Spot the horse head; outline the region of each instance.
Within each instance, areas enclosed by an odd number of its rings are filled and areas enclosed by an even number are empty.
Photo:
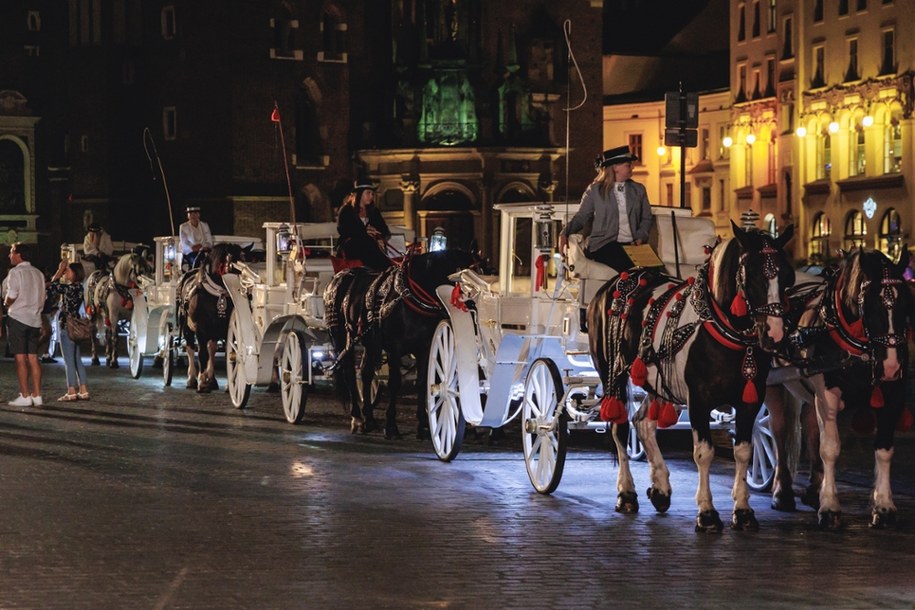
[[[836,321],[863,351],[869,352],[874,368],[874,378],[884,381],[894,380],[902,374],[907,362],[907,347],[906,332],[912,313],[913,298],[903,274],[909,262],[908,248],[903,248],[903,255],[899,263],[894,263],[881,252],[857,249],[845,255],[839,266],[836,283]]]
[[[790,225],[776,238],[763,231],[742,229],[732,222],[735,239],[730,241],[716,264],[716,282],[715,297],[719,303],[730,308],[731,315],[742,324],[751,324],[758,338],[760,347],[771,350],[785,338],[784,316],[787,299],[785,290],[795,283],[795,272],[784,250],[784,246],[793,236],[794,226]]]
[[[144,251],[135,249],[132,252],[122,255],[118,260],[113,271],[113,276],[115,281],[118,285],[130,287],[136,287],[139,276],[150,273],[153,269]]]
[[[216,243],[208,254],[206,268],[208,273],[213,276],[220,277],[226,273],[233,272],[232,263],[246,260],[246,250],[237,244],[229,243]]]

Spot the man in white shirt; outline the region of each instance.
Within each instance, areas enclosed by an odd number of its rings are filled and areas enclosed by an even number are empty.
[[[26,244],[15,243],[11,247],[9,258],[12,266],[6,280],[6,292],[4,303],[7,309],[9,334],[8,339],[9,348],[15,359],[20,395],[7,403],[14,407],[39,406],[43,404],[41,393],[41,368],[38,356],[38,344],[42,326],[41,314],[46,294],[44,274],[29,263],[30,249]],[[31,374],[31,389],[28,383]]]
[[[179,234],[180,245],[185,258],[192,267],[196,266],[196,261],[200,254],[212,248],[213,240],[208,224],[200,220],[200,208],[196,206],[187,206],[188,221],[180,225]]]

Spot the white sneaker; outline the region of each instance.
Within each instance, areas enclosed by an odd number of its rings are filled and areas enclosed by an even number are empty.
[[[43,400],[41,396],[37,396],[31,396],[32,405],[35,406],[42,406],[43,404]]]
[[[24,396],[20,394],[18,397],[8,402],[8,406],[19,407],[25,407],[33,405],[33,399],[30,397]]]

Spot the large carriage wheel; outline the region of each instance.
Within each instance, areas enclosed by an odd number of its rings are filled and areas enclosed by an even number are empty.
[[[770,415],[767,407],[764,403],[758,412],[753,428],[751,440],[752,454],[747,473],[747,482],[750,488],[755,491],[767,491],[773,482],[776,464],[776,447],[774,437],[769,423]]]
[[[310,366],[309,357],[305,334],[300,331],[292,330],[286,336],[280,361],[280,369],[279,373],[282,401],[284,412],[287,422],[297,424],[302,421],[307,400],[307,381],[308,377],[306,367]]]
[[[246,382],[244,367],[240,357],[240,351],[244,348],[241,344],[243,334],[240,327],[240,319],[233,310],[228,327],[225,351],[229,394],[233,405],[237,408],[245,408],[250,395],[251,385]]]
[[[139,340],[137,328],[138,324],[130,324],[128,330],[127,345],[129,361],[129,367],[131,375],[134,379],[138,379],[142,375],[143,367],[143,354],[139,347]]]
[[[164,335],[164,351],[162,364],[163,378],[163,382],[165,387],[171,386],[174,371],[176,356],[176,338],[173,324],[169,322],[165,324]]]
[[[524,458],[530,480],[535,489],[541,494],[549,494],[555,491],[562,477],[568,444],[568,416],[564,409],[559,411],[563,390],[561,377],[555,363],[547,359],[539,359],[534,362],[525,380],[524,395],[522,407],[522,439]]]
[[[466,425],[460,406],[454,333],[449,320],[442,320],[436,328],[430,349],[427,380],[426,397],[430,432],[434,450],[439,459],[446,462],[453,460],[460,452]]]

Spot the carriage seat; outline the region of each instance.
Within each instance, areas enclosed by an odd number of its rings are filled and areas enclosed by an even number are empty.
[[[618,271],[607,265],[590,259],[585,256],[585,251],[587,247],[588,238],[580,234],[573,234],[568,237],[568,264],[573,277],[593,280],[604,282],[618,275]]]

